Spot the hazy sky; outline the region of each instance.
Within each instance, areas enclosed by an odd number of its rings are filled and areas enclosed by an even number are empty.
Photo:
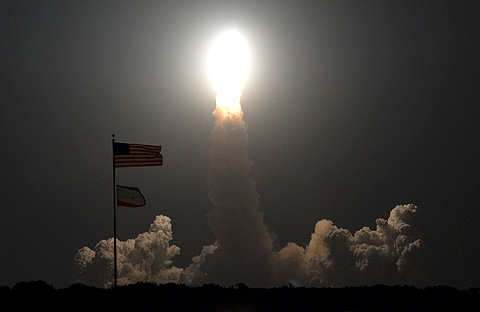
[[[0,155],[0,284],[12,285],[21,280],[41,279],[61,288],[72,282],[72,259],[79,248],[112,236],[112,167],[111,134],[115,132],[117,141],[163,145],[164,167],[117,169],[117,183],[140,187],[148,203],[140,209],[119,208],[118,237],[124,240],[145,231],[159,213],[172,219],[173,243],[182,249],[173,261],[177,267],[189,266],[190,259],[215,240],[205,216],[213,207],[208,198],[207,178],[216,93],[206,72],[207,51],[214,38],[222,31],[235,26],[245,37],[251,49],[251,68],[243,90],[242,105],[248,126],[249,156],[254,162],[251,172],[256,181],[265,222],[275,231],[279,248],[290,241],[305,247],[317,221],[325,218],[353,232],[365,226],[374,228],[376,218],[385,218],[396,205],[413,203],[419,207],[416,227],[428,251],[435,277],[430,284],[446,284],[458,287],[480,286],[480,211],[480,143],[479,75],[480,5],[475,1],[209,1],[2,1],[0,5],[1,72]]]

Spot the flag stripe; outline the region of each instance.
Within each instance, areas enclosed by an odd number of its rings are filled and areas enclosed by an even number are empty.
[[[120,163],[137,162],[157,162],[162,161],[162,157],[150,157],[148,158],[123,158],[117,159],[116,163]]]
[[[152,145],[134,144],[118,143],[114,142],[114,150],[115,166],[116,168],[125,167],[153,166],[159,166],[163,164],[163,157],[161,153],[161,146]]]
[[[157,166],[162,166],[162,164],[131,164],[129,165],[120,165],[116,166],[116,168],[133,167],[140,167]]]
[[[115,158],[119,160],[126,159],[154,159],[161,158],[161,154],[157,154],[159,155],[125,155],[115,156]]]
[[[136,144],[129,144],[131,150],[132,149],[139,149],[148,150],[161,151],[161,146],[154,145]]]
[[[145,162],[143,163],[132,163],[118,164],[117,163],[116,168],[127,167],[135,167],[152,166],[160,166],[164,164],[161,162],[149,162],[145,163]]]
[[[144,162],[162,162],[163,158],[161,157],[150,157],[148,158],[121,158],[116,160],[116,162],[117,164],[135,162],[141,163]]]
[[[126,165],[135,163],[140,164],[152,163],[157,164],[161,164],[164,162],[160,159],[161,160],[157,160],[151,159],[153,160],[136,160],[120,161],[116,163],[117,167],[119,165]]]
[[[130,144],[130,151],[131,155],[133,153],[159,153],[161,150],[161,146],[142,145],[136,144]]]

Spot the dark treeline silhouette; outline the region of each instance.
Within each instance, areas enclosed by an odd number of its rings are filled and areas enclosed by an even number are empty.
[[[250,288],[241,283],[231,287],[222,287],[211,283],[197,288],[180,284],[166,284],[140,283],[123,286],[113,289],[102,289],[79,284],[73,284],[67,288],[57,289],[42,281],[31,282],[21,282],[10,288],[6,286],[0,287],[0,298],[2,306],[14,310],[32,309],[61,310],[98,310],[102,309],[128,311],[468,311],[477,311],[480,307],[480,289],[459,290],[448,286],[438,286],[421,289],[410,286],[389,286],[379,285],[368,287],[323,288],[309,288],[289,286],[268,289],[260,288]]]

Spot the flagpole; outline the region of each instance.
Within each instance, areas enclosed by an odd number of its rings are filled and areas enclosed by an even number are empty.
[[[115,159],[114,146],[115,138],[115,134],[112,134],[112,152],[113,174],[113,209],[114,215],[113,213],[114,219],[113,223],[114,231],[114,286],[116,289],[117,285],[117,223],[117,195],[116,178],[115,174],[116,170]]]

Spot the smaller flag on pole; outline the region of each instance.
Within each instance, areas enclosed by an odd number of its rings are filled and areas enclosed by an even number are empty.
[[[139,188],[135,187],[130,187],[117,185],[117,205],[119,206],[130,207],[140,207],[145,205],[146,203],[144,196],[140,192]]]

